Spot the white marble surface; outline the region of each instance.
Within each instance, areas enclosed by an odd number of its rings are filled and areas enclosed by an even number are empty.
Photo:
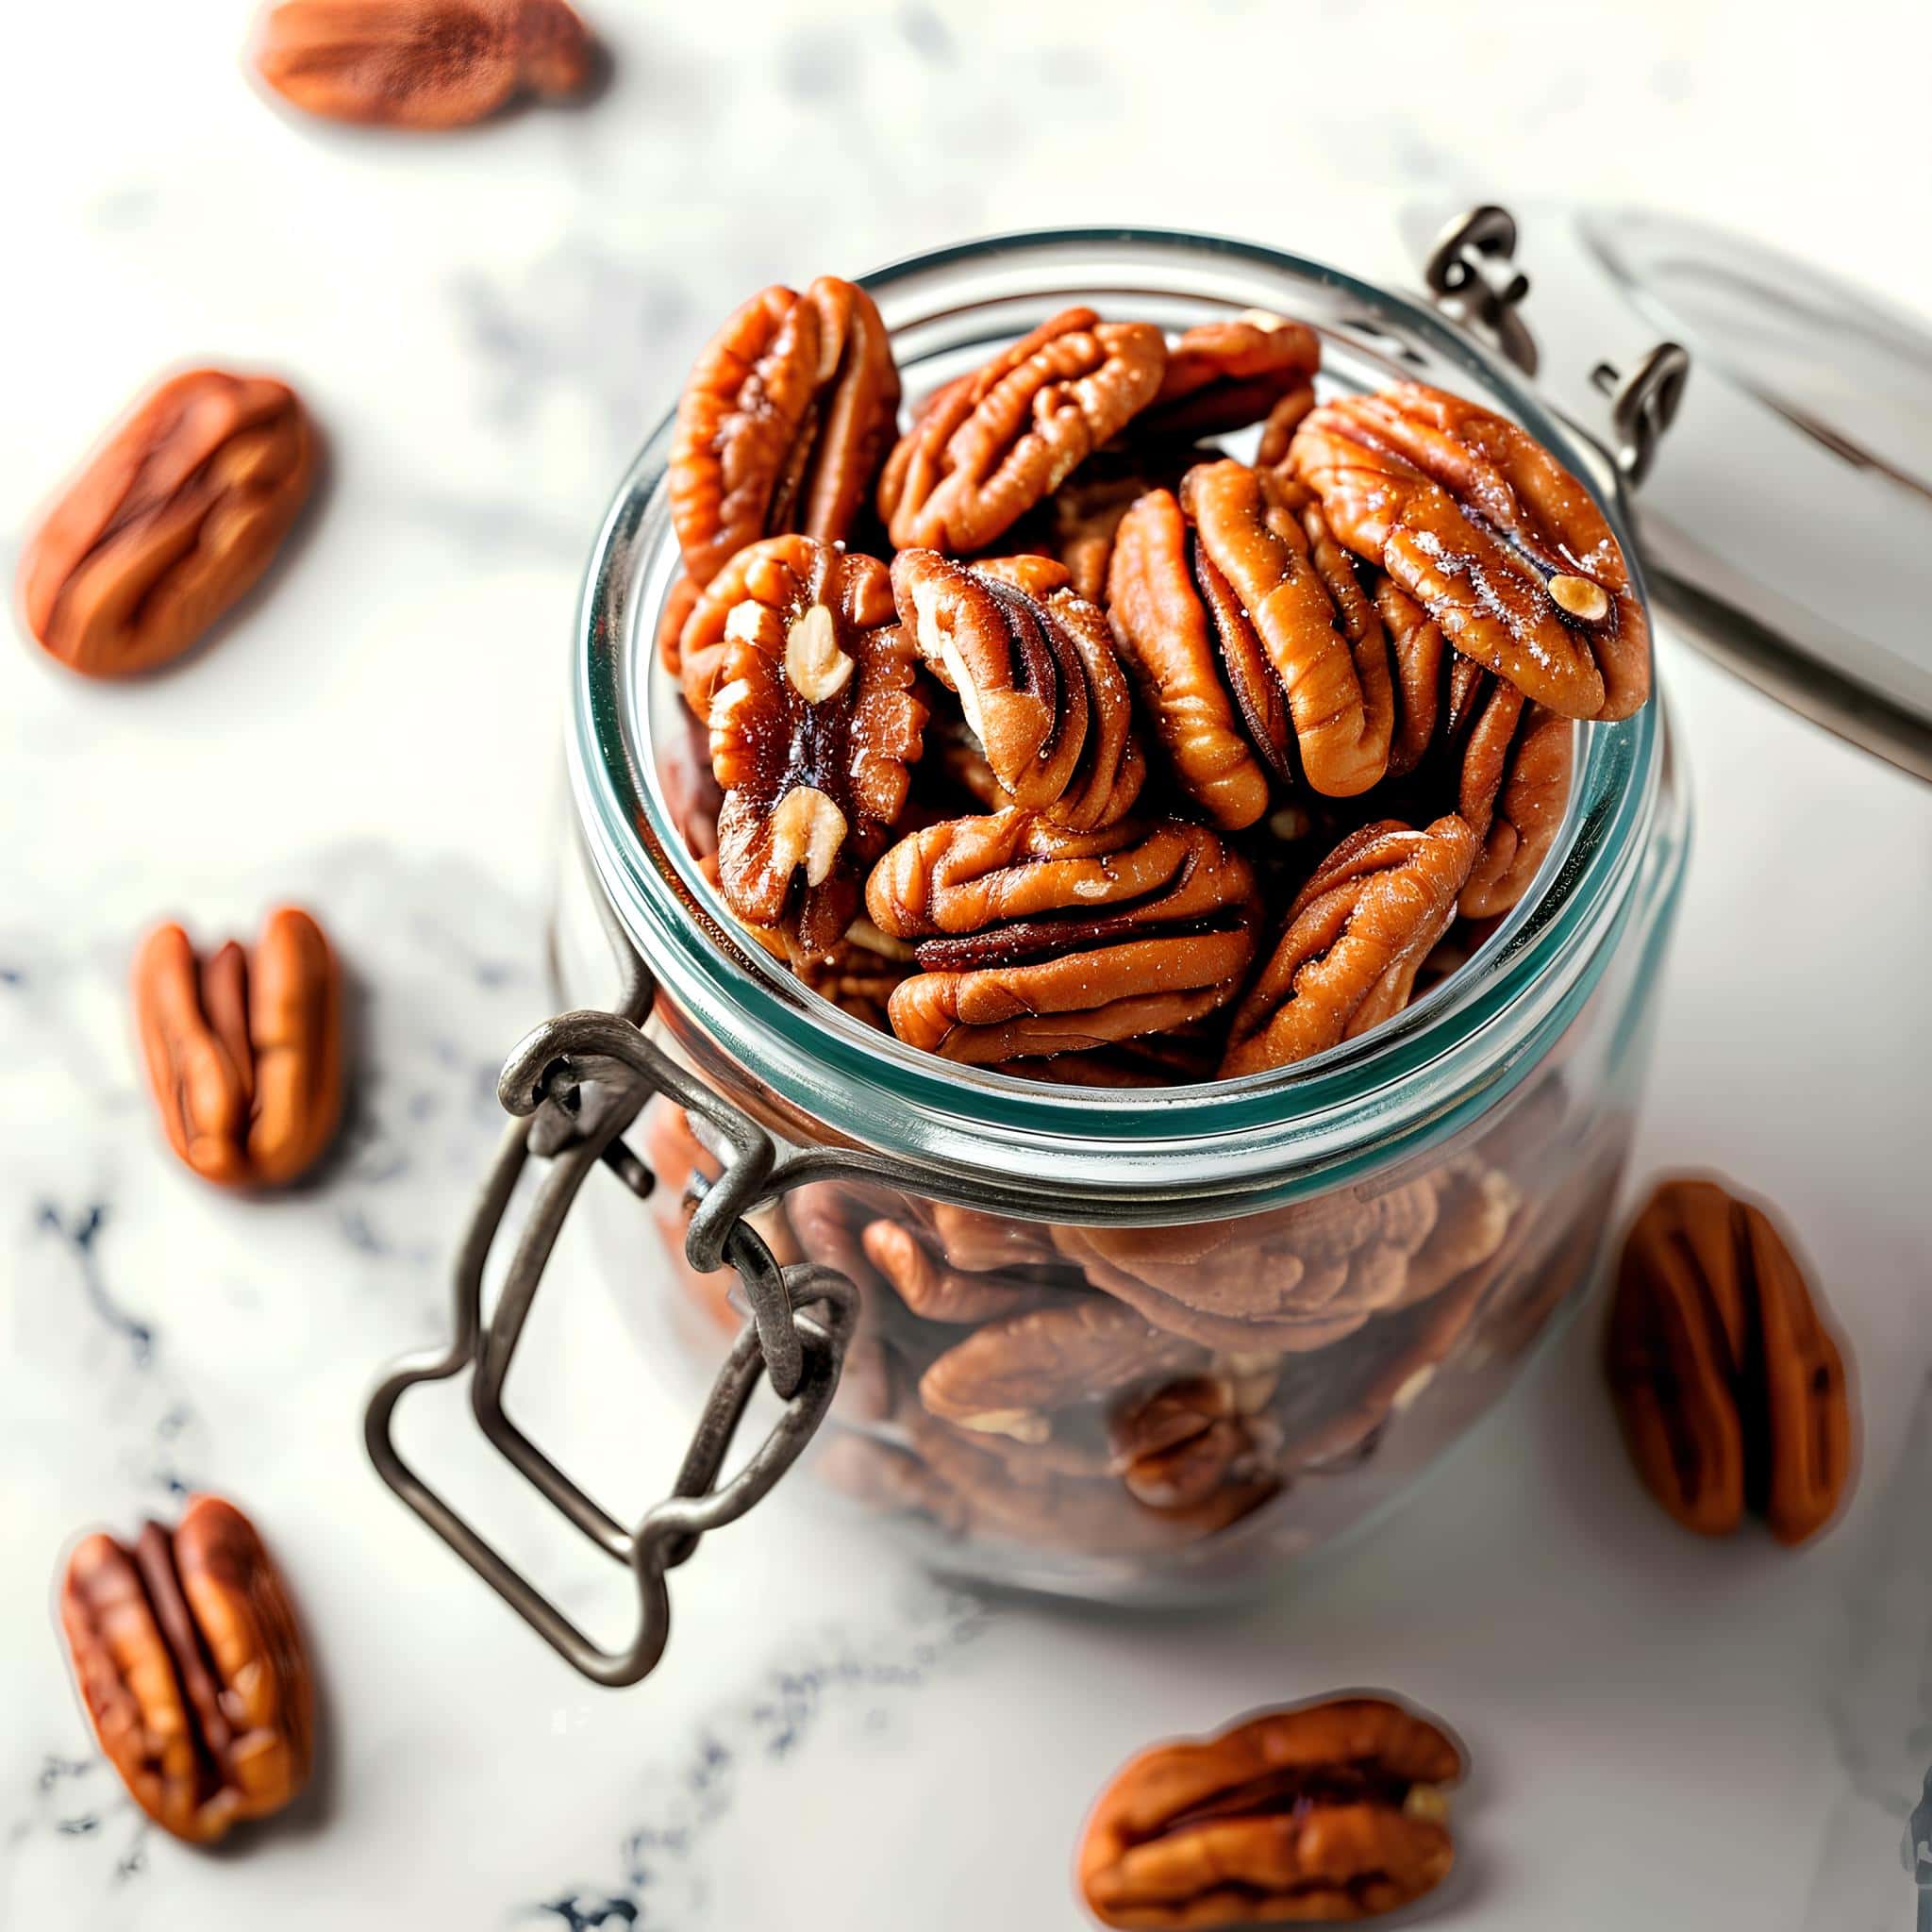
[[[611,481],[713,318],[748,289],[993,228],[1083,219],[1211,225],[1392,274],[1401,204],[1479,195],[1636,199],[1730,221],[1932,309],[1932,259],[1894,225],[1928,186],[1924,45],[1892,7],[1705,6],[596,6],[617,69],[595,106],[428,142],[290,125],[241,80],[242,0],[96,4],[9,18],[0,95],[9,294],[0,400],[0,537],[9,554],[42,492],[156,366],[203,356],[281,369],[310,396],[332,450],[328,487],[267,590],[193,661],[137,690],[83,687],[20,648],[0,649],[0,1922],[8,1926],[1058,1926],[1074,1923],[1067,1867],[1089,1795],[1140,1742],[1337,1685],[1388,1683],[1453,1717],[1479,1764],[1444,1927],[1890,1932],[1913,1921],[1900,1844],[1932,1750],[1928,1214],[1932,794],[1787,717],[1666,641],[1662,661],[1698,793],[1700,829],[1637,1165],[1713,1164],[1783,1202],[1857,1347],[1865,1419],[1863,1480],[1849,1518],[1813,1551],[1691,1544],[1637,1492],[1596,1388],[1587,1324],[1377,1536],[1263,1606],[1210,1621],[1135,1621],[951,1598],[791,1490],[680,1574],[672,1663],[638,1691],[593,1693],[567,1673],[414,1524],[361,1461],[359,1400],[378,1362],[440,1332],[444,1256],[493,1134],[493,1064],[545,1001],[538,970],[565,655],[577,572]],[[325,1676],[328,1749],[317,1793],[292,1820],[215,1857],[147,1834],[93,1756],[57,1657],[47,1585],[67,1537],[93,1520],[129,1525],[184,1483],[230,1490],[258,1514],[293,1576]],[[223,931],[283,894],[317,904],[357,971],[362,1025],[355,1126],[322,1186],[270,1205],[212,1197],[160,1153],[130,1057],[121,982],[132,936],[164,910]],[[625,1507],[661,1490],[688,1415],[689,1387],[632,1350],[602,1288],[578,1269],[546,1295],[518,1411]],[[462,1486],[592,1621],[622,1608],[476,1468]]]

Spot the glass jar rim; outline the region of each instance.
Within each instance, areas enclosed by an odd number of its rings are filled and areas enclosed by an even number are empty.
[[[967,1193],[1106,1217],[1167,1210],[1177,1220],[1300,1192],[1430,1144],[1515,1085],[1586,998],[1644,889],[1664,761],[1664,726],[1656,702],[1624,722],[1584,727],[1566,820],[1535,886],[1472,960],[1385,1024],[1308,1061],[1243,1079],[1154,1089],[1074,1088],[964,1066],[914,1049],[818,999],[724,919],[673,821],[650,751],[650,676],[658,614],[678,572],[663,490],[673,425],[667,415],[626,473],[592,551],[575,638],[568,755],[575,807],[593,876],[668,997],[726,1058],[827,1132]],[[1258,244],[1176,231],[1108,227],[1000,235],[913,256],[859,278],[880,303],[897,345],[938,329],[991,343],[1074,299],[1172,300],[1307,314],[1316,299],[1349,315],[1315,325],[1335,341],[1349,330],[1398,343],[1405,361],[1453,372],[1519,420],[1590,488],[1611,523],[1648,608],[1635,536],[1619,486],[1577,433],[1550,412],[1510,369],[1423,304],[1323,264]],[[1674,890],[1676,865],[1649,877],[1647,892]]]

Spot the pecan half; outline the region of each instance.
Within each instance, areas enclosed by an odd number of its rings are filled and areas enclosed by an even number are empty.
[[[1109,1298],[1089,1297],[1066,1305],[1022,1313],[984,1325],[938,1357],[919,1383],[922,1402],[929,1413],[975,1431],[1009,1436],[1022,1442],[1043,1442],[1053,1432],[1056,1411],[1109,1397],[1141,1382],[1164,1377],[1200,1357],[1193,1345],[1153,1327],[1133,1311]]]
[[[823,956],[794,962],[793,970],[797,978],[828,1003],[881,1030],[890,1030],[889,1007],[891,995],[914,969],[910,948],[879,934],[862,916],[855,920],[846,936]]]
[[[75,1681],[102,1750],[143,1811],[166,1831],[192,1843],[212,1843],[237,1821],[263,1817],[287,1807],[307,1781],[312,1760],[314,1717],[312,1678],[284,1582],[247,1517],[216,1496],[194,1495],[173,1532],[150,1521],[129,1549],[104,1533],[89,1534],[72,1551],[60,1587],[58,1611]]]
[[[940,389],[889,458],[880,480],[877,507],[894,545],[968,554],[992,543],[1152,401],[1160,384],[1167,351],[1158,328],[1145,323],[1102,323],[1092,309],[1074,308],[1058,314],[978,370]]]
[[[50,655],[82,675],[109,679],[153,670],[184,653],[260,578],[307,499],[314,472],[314,440],[307,413],[291,390],[270,378],[202,369],[167,379],[137,403],[64,490],[24,548],[17,583],[25,627]]]
[[[1833,1518],[1850,1483],[1854,1430],[1844,1359],[1805,1274],[1765,1211],[1710,1180],[1678,1179],[1660,1185],[1633,1225],[1623,1255],[1607,1335],[1606,1367],[1626,1445],[1645,1487],[1679,1524],[1708,1536],[1735,1530],[1746,1507],[1764,1517],[1779,1541],[1796,1545]]]
[[[893,937],[912,941],[920,971],[893,993],[890,1018],[899,1038],[956,1060],[994,1063],[1084,1048],[1182,1026],[1231,999],[1254,954],[1256,911],[1251,871],[1207,828],[1172,822],[1124,823],[1078,833],[1022,807],[930,826],[900,841],[878,862],[867,888],[873,922]]]
[[[1320,497],[1334,533],[1357,555],[1384,569],[1431,613],[1454,645],[1539,702],[1570,718],[1616,719],[1634,714],[1649,697],[1650,674],[1648,624],[1616,538],[1588,491],[1522,428],[1470,403],[1422,384],[1405,384],[1381,394],[1345,398],[1318,408],[1299,425],[1291,451],[1291,467]]]
[[[1064,1269],[1046,1268],[1023,1272],[976,1272],[951,1266],[922,1235],[896,1222],[879,1218],[865,1224],[859,1240],[864,1256],[913,1312],[929,1321],[957,1324],[988,1322],[1028,1311],[1052,1298],[1055,1291],[1078,1281]]]
[[[671,509],[687,572],[700,586],[708,585],[735,554],[759,539],[795,531],[830,544],[852,537],[895,420],[901,386],[887,330],[869,294],[851,283],[822,275],[801,295],[783,286],[771,287],[741,307],[701,354],[682,391],[669,474]]]
[[[1510,909],[1526,891],[1556,840],[1568,802],[1574,768],[1574,729],[1572,721],[1524,698],[1520,691],[1448,644],[1438,623],[1386,575],[1374,595],[1390,634],[1396,670],[1398,723],[1391,761],[1391,776],[1420,772],[1424,784],[1453,791],[1455,808],[1484,843],[1457,904],[1465,918],[1487,920]]]
[[[1132,700],[1105,613],[1070,588],[1064,568],[1048,559],[1029,557],[969,565],[955,562],[931,549],[911,549],[896,555],[891,572],[900,618],[932,673],[956,694],[1008,804],[1051,808],[1054,819],[1080,830],[1112,823],[1133,808],[1144,781],[1145,765],[1131,730]]]
[[[1152,1509],[1189,1509],[1202,1503],[1229,1481],[1254,1474],[1257,1466],[1257,1441],[1249,1424],[1265,1407],[1276,1382],[1272,1371],[1199,1374],[1175,1381],[1117,1407],[1108,1420],[1112,1465],[1131,1495]]]
[[[1389,1699],[1350,1696],[1251,1717],[1207,1740],[1158,1745],[1134,1758],[1109,1782],[1088,1821],[1078,1857],[1079,1883],[1090,1911],[1108,1926],[1169,1928],[1357,1919],[1406,1907],[1441,1883],[1454,1860],[1444,1789],[1460,1781],[1464,1766],[1458,1747],[1435,1722]]]
[[[1178,496],[1157,491],[1142,498],[1121,522],[1109,571],[1108,608],[1122,651],[1182,789],[1225,829],[1257,823],[1275,793],[1304,784],[1325,796],[1355,796],[1380,781],[1387,768],[1393,721],[1389,646],[1380,617],[1315,508],[1273,474],[1226,459],[1190,470]]]
[[[1136,501],[1152,489],[1176,489],[1188,470],[1202,460],[1202,451],[1192,442],[1141,438],[1138,423],[1129,439],[1094,453],[1011,533],[1011,547],[1047,556],[1064,566],[1074,591],[1095,603],[1104,603],[1109,564],[1119,525]]]
[[[425,130],[445,129],[482,121],[525,93],[551,100],[576,94],[595,74],[595,46],[580,17],[562,0],[279,0],[266,14],[255,54],[256,72],[270,88],[306,113],[345,122]]]
[[[1310,327],[1264,311],[1252,310],[1188,329],[1171,347],[1157,397],[1136,425],[1136,434],[1171,435],[1197,439],[1221,435],[1270,417],[1284,399],[1304,391],[1312,403],[1312,380],[1320,366],[1320,339]]]
[[[1477,855],[1476,835],[1453,813],[1418,831],[1387,820],[1365,827],[1342,841],[1325,858],[1292,903],[1281,940],[1236,1010],[1223,1077],[1251,1074],[1302,1060],[1376,1026],[1407,1006],[1422,961],[1446,930]]]
[[[167,924],[149,934],[137,954],[131,979],[135,1018],[149,1083],[171,1145],[181,1159],[203,1178],[230,1187],[275,1187],[291,1182],[311,1167],[334,1139],[342,1101],[341,976],[334,952],[314,918],[297,908],[273,910],[252,954],[231,940],[206,959],[199,958],[182,927]]]
[[[915,667],[913,648],[895,622],[889,574],[878,562],[800,536],[760,546],[770,565],[730,614],[708,715],[714,776],[725,794],[718,821],[720,879],[725,899],[741,922],[776,932],[796,960],[822,958],[842,940],[858,908],[864,870],[883,848],[907,798],[909,766],[920,756],[925,713],[911,694]]]

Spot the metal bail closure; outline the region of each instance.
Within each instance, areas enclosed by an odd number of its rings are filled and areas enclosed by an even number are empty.
[[[813,1263],[782,1267],[743,1214],[779,1190],[772,1139],[663,1053],[641,1030],[653,991],[642,964],[629,952],[626,990],[618,1010],[569,1012],[535,1029],[508,1059],[498,1095],[512,1116],[454,1267],[454,1331],[446,1348],[399,1361],[374,1391],[365,1416],[365,1446],[383,1481],[571,1665],[591,1681],[614,1687],[638,1682],[659,1661],[670,1629],[667,1572],[689,1559],[703,1536],[739,1519],[766,1494],[808,1443],[832,1403],[858,1310],[858,1290],[843,1274]],[[685,1252],[692,1267],[705,1274],[727,1263],[738,1270],[753,1312],[719,1370],[670,1495],[626,1529],[509,1420],[501,1403],[505,1381],[555,1241],[586,1177],[604,1165],[639,1197],[652,1191],[653,1174],[622,1138],[653,1094],[665,1094],[705,1124],[723,1149],[723,1174],[696,1194]],[[591,1641],[404,1460],[393,1441],[392,1417],[403,1393],[419,1383],[451,1379],[468,1371],[475,1420],[490,1443],[603,1555],[632,1571],[641,1608],[636,1633],[624,1650],[605,1650]],[[481,1307],[484,1272],[520,1176],[532,1158],[547,1163],[490,1315]],[[786,1406],[735,1475],[719,1486],[724,1459],[761,1374]]]

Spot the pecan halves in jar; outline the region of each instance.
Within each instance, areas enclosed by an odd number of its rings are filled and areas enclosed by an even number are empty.
[[[1845,1360],[1803,1272],[1767,1214],[1712,1181],[1683,1179],[1662,1184],[1637,1219],[1624,1250],[1607,1340],[1607,1372],[1626,1445],[1643,1483],[1675,1521],[1707,1536],[1735,1530],[1746,1507],[1762,1515],[1780,1542],[1801,1543],[1833,1518],[1851,1481],[1854,1429]]]
[[[1421,769],[1425,785],[1440,782],[1483,844],[1457,905],[1465,919],[1491,919],[1513,908],[1524,893],[1553,845],[1568,804],[1574,770],[1574,722],[1524,697],[1520,691],[1449,645],[1435,620],[1391,580],[1384,576],[1374,595],[1392,641],[1398,695],[1398,724],[1390,773],[1402,776]]]
[[[25,627],[50,655],[82,675],[108,679],[154,670],[186,651],[261,577],[308,495],[315,465],[314,437],[305,409],[291,389],[270,378],[201,369],[169,378],[138,402],[64,490],[24,547],[17,581]]]
[[[172,1532],[151,1521],[129,1548],[102,1532],[84,1537],[68,1559],[59,1592],[58,1616],[77,1689],[103,1752],[145,1814],[176,1838],[204,1845],[223,1837],[234,1823],[277,1812],[300,1793],[313,1756],[314,1706],[312,1677],[284,1583],[251,1523],[231,1505],[211,1495],[195,1495]]]
[[[1135,425],[1136,434],[1170,435],[1199,439],[1221,435],[1267,419],[1285,398],[1305,391],[1312,402],[1312,380],[1320,366],[1320,340],[1312,328],[1264,311],[1251,310],[1227,319],[1196,325],[1183,333],[1170,348],[1160,386],[1153,403]]]
[[[1178,1337],[1158,1330],[1119,1301],[1091,1295],[1068,1304],[1010,1316],[977,1329],[932,1362],[920,1381],[920,1398],[928,1413],[977,1433],[1004,1435],[1023,1443],[1041,1444],[1052,1435],[1056,1412],[1108,1398],[1139,1383],[1169,1376],[1179,1367],[1199,1362],[1201,1351]]]
[[[1078,830],[1103,825],[1124,815],[1137,800],[1146,773],[1132,731],[1132,699],[1104,611],[1071,589],[1065,568],[1046,558],[1024,557],[979,564],[959,564],[930,549],[911,549],[896,555],[891,572],[901,620],[932,674],[956,694],[1008,804],[1050,808],[1053,818]]]
[[[1157,1745],[1129,1762],[1105,1789],[1087,1823],[1078,1856],[1078,1877],[1088,1908],[1106,1924],[1130,1928],[1186,1928],[1358,1919],[1406,1907],[1441,1884],[1454,1863],[1445,1789],[1460,1781],[1465,1767],[1458,1746],[1431,1720],[1389,1699],[1351,1696],[1251,1717],[1207,1740]]]
[[[445,129],[483,120],[525,93],[554,100],[578,93],[592,80],[597,65],[595,45],[579,16],[562,0],[280,0],[265,16],[255,53],[256,71],[268,86],[304,112],[344,122],[425,130]]]
[[[931,547],[954,555],[985,549],[1048,495],[1091,453],[1109,441],[1153,400],[1161,381],[1167,351],[1159,330],[1145,323],[1103,323],[1092,309],[1077,308],[1058,313],[979,370],[941,388],[889,458],[880,480],[877,507],[895,547]]]
[[[309,914],[292,907],[271,912],[252,954],[231,940],[204,960],[179,925],[163,924],[146,938],[137,955],[131,979],[136,1024],[149,1081],[170,1144],[187,1165],[208,1181],[233,1187],[275,1187],[295,1180],[325,1152],[340,1121],[342,1094],[342,999],[341,969],[327,939]]]
[[[851,283],[822,275],[801,295],[783,286],[771,287],[741,307],[701,354],[682,391],[669,475],[672,516],[689,575],[706,586],[737,552],[762,538],[796,531],[827,543],[848,540],[866,503],[897,415],[900,382],[888,334],[870,295]]]
[[[1258,1471],[1257,1444],[1249,1425],[1274,1393],[1275,1375],[1264,1371],[1239,1374],[1224,1373],[1189,1376],[1118,1406],[1108,1424],[1113,1468],[1130,1494],[1144,1506],[1158,1510],[1190,1509],[1205,1502],[1229,1482],[1254,1475]]]
[[[1077,833],[1023,807],[929,826],[901,841],[874,868],[867,905],[875,925],[911,942],[920,971],[892,995],[890,1019],[900,1039],[956,1060],[991,1064],[1085,1048],[1183,1026],[1232,999],[1254,955],[1257,912],[1251,870],[1205,827],[1171,822],[1123,822],[1100,830]]]
[[[1341,399],[1315,408],[1295,433],[1290,463],[1319,497],[1337,537],[1359,557],[1384,569],[1440,623],[1450,643],[1566,718],[1610,720],[1630,716],[1647,701],[1650,686],[1649,626],[1616,537],[1586,488],[1520,427],[1466,401],[1421,384],[1405,384],[1383,393]]]
[[[943,1324],[967,1324],[994,1321],[1029,1310],[1078,1278],[1066,1271],[1037,1270],[1028,1274],[973,1271],[952,1266],[928,1240],[897,1222],[878,1218],[865,1224],[860,1235],[861,1251],[880,1277],[889,1283],[908,1307],[925,1320]]]
[[[1478,851],[1475,835],[1462,819],[1449,813],[1420,831],[1385,820],[1353,834],[1329,854],[1292,903],[1283,935],[1236,1010],[1222,1075],[1231,1078],[1299,1061],[1359,1035],[1402,1010],[1411,996],[1417,972],[1451,921]]]
[[[916,658],[896,619],[883,564],[797,536],[764,546],[773,567],[730,614],[709,714],[712,766],[725,798],[718,819],[720,881],[725,900],[741,922],[777,933],[795,960],[821,958],[840,943],[858,908],[865,869],[884,846],[907,798],[909,766],[920,756],[925,713],[912,694]]]
[[[1357,796],[1386,773],[1394,719],[1388,640],[1378,613],[1304,492],[1263,471],[1227,460],[1195,467],[1183,480],[1180,494],[1152,491],[1130,510],[1118,530],[1109,572],[1108,607],[1118,640],[1181,788],[1224,829],[1238,829],[1260,820],[1274,795],[1304,784],[1324,796]]]

